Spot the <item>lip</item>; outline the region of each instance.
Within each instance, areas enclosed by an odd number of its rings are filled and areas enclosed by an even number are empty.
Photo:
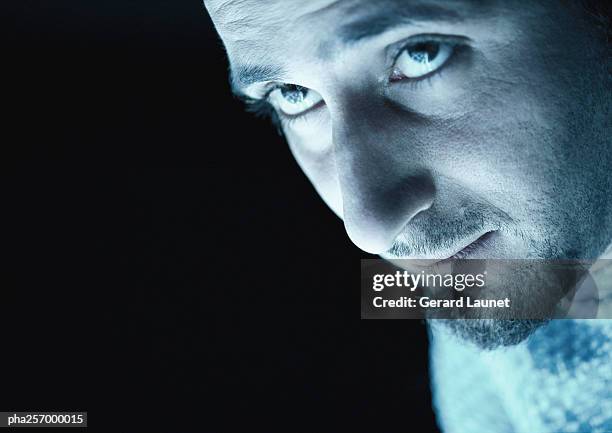
[[[480,254],[483,249],[490,245],[493,240],[497,235],[497,230],[490,230],[479,235],[475,235],[466,239],[464,246],[458,249],[449,249],[430,256],[432,257],[396,257],[392,258],[382,257],[390,260],[408,260],[412,265],[428,267],[436,265],[442,265],[450,263],[455,260],[468,259]]]
[[[437,262],[438,263],[442,263],[449,262],[455,260],[468,259],[480,251],[489,244],[495,235],[497,231],[488,231],[480,236],[476,239],[451,256],[447,258]]]

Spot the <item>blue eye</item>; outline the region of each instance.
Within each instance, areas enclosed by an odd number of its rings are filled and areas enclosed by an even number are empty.
[[[420,42],[409,45],[405,47],[397,58],[393,67],[393,71],[390,80],[395,81],[407,78],[418,78],[426,75],[438,69],[443,66],[453,53],[454,46],[451,44],[432,41]]]
[[[306,112],[321,102],[323,97],[313,90],[303,87],[297,85],[285,84],[273,90],[268,96],[268,100],[276,109],[289,116],[296,116]]]

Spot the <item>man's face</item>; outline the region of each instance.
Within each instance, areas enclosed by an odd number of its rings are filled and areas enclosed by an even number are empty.
[[[608,140],[610,104],[606,48],[589,29],[584,12],[573,2],[476,1],[334,0],[206,0],[206,6],[227,48],[236,91],[253,100],[266,101],[273,106],[294,156],[325,202],[343,219],[349,237],[363,250],[389,258],[442,259],[451,258],[597,258],[612,240],[611,181],[612,154]]]

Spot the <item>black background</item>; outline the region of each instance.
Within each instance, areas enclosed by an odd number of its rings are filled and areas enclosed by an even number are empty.
[[[4,251],[1,322],[2,328],[0,410],[88,410],[90,431],[120,432],[321,431],[435,431],[427,367],[427,339],[424,325],[416,321],[361,321],[359,315],[359,258],[368,257],[349,242],[341,222],[322,203],[271,125],[244,112],[242,104],[230,96],[223,49],[201,4],[196,1],[127,0],[83,1],[3,1],[0,22],[3,33],[3,150],[10,153],[3,177]]]

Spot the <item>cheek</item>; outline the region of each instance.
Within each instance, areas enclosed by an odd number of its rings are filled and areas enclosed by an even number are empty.
[[[324,201],[338,216],[342,218],[342,200],[335,163],[334,157],[331,127],[328,114],[324,113],[322,119],[311,120],[308,124],[295,124],[284,128],[286,138],[291,151],[300,167],[313,185],[315,189]]]
[[[577,103],[559,95],[552,84],[534,77],[523,80],[509,68],[500,68],[495,75],[485,76],[469,97],[463,99],[469,106],[462,109],[463,115],[456,118],[450,116],[436,128],[429,130],[429,143],[437,149],[440,156],[436,169],[508,214],[522,233],[538,245],[569,243],[567,230],[585,224],[575,216],[580,215],[579,205],[584,197],[580,187],[580,174],[575,172],[576,158],[573,150],[579,147],[578,142],[584,139],[569,127],[568,113],[577,108]],[[506,86],[495,84],[501,81],[514,84]]]
[[[408,99],[414,108],[432,120],[431,127],[419,132],[421,139],[437,158],[436,168],[446,175],[491,198],[496,204],[508,209],[516,209],[515,200],[529,201],[529,206],[523,202],[522,210],[536,204],[545,205],[559,192],[558,187],[567,181],[560,177],[576,159],[568,157],[567,150],[575,146],[576,137],[568,131],[568,115],[577,105],[572,99],[559,93],[558,89],[567,87],[565,83],[553,74],[539,61],[527,61],[529,54],[513,47],[506,46],[495,49],[486,46],[485,55],[476,50],[467,66],[450,70]],[[535,56],[538,60],[544,56]]]

